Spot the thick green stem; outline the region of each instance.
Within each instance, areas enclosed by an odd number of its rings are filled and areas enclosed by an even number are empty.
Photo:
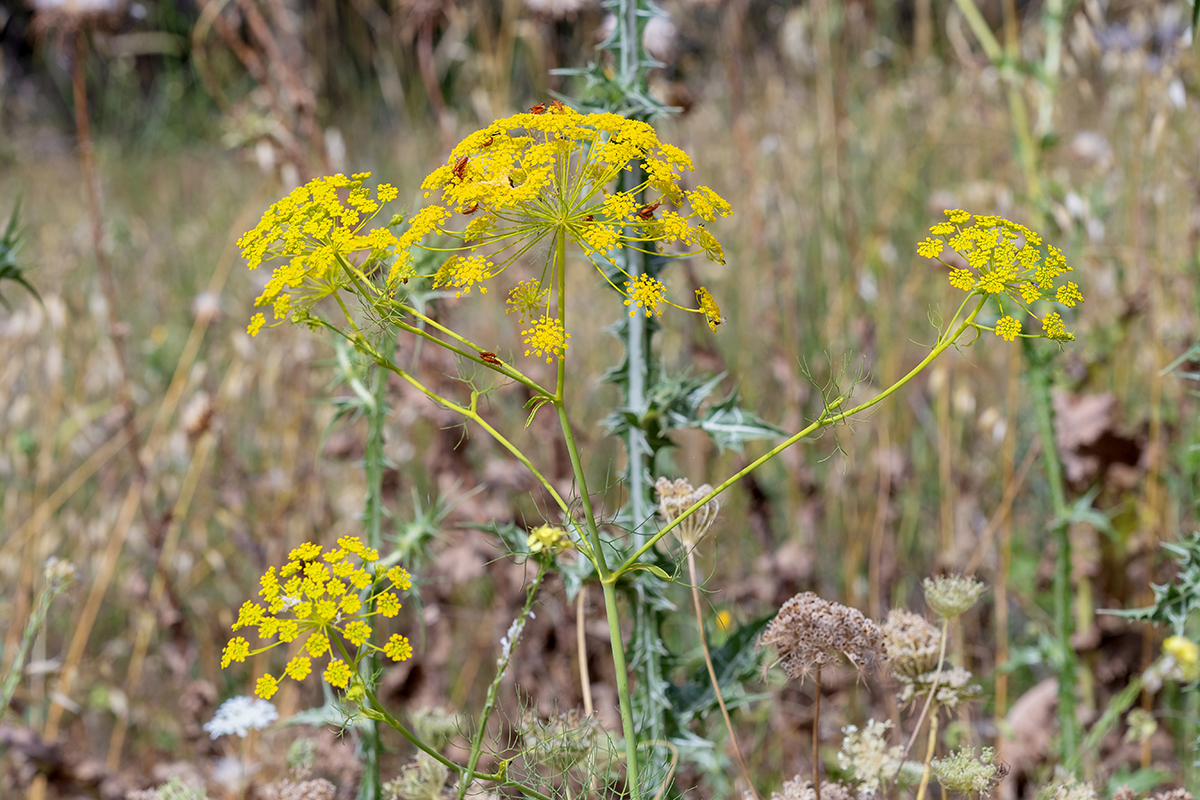
[[[565,352],[559,357],[556,396],[553,400],[569,455],[576,485],[584,513],[588,537],[593,551],[592,560],[603,585],[606,614],[610,632],[610,646],[616,679],[618,697],[627,757],[627,778],[632,798],[639,798],[637,746],[628,681],[616,594],[604,554],[582,462],[566,409],[563,395],[566,377],[566,361]],[[561,232],[556,239],[555,253],[559,319],[566,327],[565,232]]]
[[[1058,676],[1059,719],[1061,731],[1061,755],[1064,763],[1075,763],[1079,739],[1078,723],[1076,717],[1076,670],[1075,655],[1071,640],[1073,629],[1071,610],[1071,546],[1067,519],[1069,511],[1066,500],[1060,460],[1055,438],[1048,357],[1039,355],[1026,343],[1026,359],[1030,365],[1029,373],[1036,419],[1042,446],[1046,476],[1054,519],[1051,533],[1057,549],[1054,570],[1053,584],[1055,641],[1059,651],[1057,660]]]
[[[953,345],[964,331],[973,326],[974,320],[987,301],[987,295],[981,295],[977,303],[966,318],[955,328],[954,323],[957,313],[950,324],[954,332],[941,338],[925,358],[902,378],[875,397],[847,411],[835,414],[831,413],[842,402],[843,397],[829,405],[818,419],[725,480],[668,524],[614,570],[607,580],[614,581],[637,564],[640,559],[655,543],[714,498],[745,476],[796,443],[818,430],[848,419],[882,402],[904,386],[947,349]]]
[[[525,625],[538,591],[547,572],[548,562],[543,561],[540,566],[536,578],[527,590],[526,601],[511,631],[513,637],[507,642],[506,649],[497,662],[497,674],[488,689],[484,708],[479,719],[476,733],[473,738],[468,763],[460,782],[458,794],[459,800],[464,799],[475,774],[475,770],[482,751],[483,738],[486,734],[486,726],[495,706],[498,690]]]
[[[630,697],[627,668],[617,607],[617,598],[614,584],[606,582],[602,585],[608,625],[610,632],[610,645],[612,654],[627,761],[627,779],[630,796],[636,800],[642,796],[639,784],[636,735]]]

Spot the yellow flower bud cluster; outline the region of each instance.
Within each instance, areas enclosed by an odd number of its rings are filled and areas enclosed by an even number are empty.
[[[337,548],[324,553],[321,545],[306,543],[291,551],[288,561],[279,570],[271,566],[261,578],[259,594],[264,603],[246,601],[232,626],[232,631],[254,627],[260,640],[276,640],[253,650],[245,636],[236,636],[229,641],[221,657],[221,668],[285,643],[303,640],[303,650],[289,661],[282,674],[300,682],[312,671],[314,659],[329,658],[323,677],[329,684],[345,690],[356,673],[357,660],[368,651],[376,651],[397,662],[411,658],[412,649],[407,637],[394,633],[382,647],[371,642],[372,628],[366,621],[377,615],[394,618],[402,606],[396,593],[411,588],[411,576],[397,565],[380,574],[372,565],[380,558],[377,551],[364,545],[357,537],[341,537]],[[278,679],[269,673],[257,678],[256,695],[268,700],[278,689]],[[350,655],[352,663],[331,656],[336,652]],[[353,649],[344,649],[347,641]]]
[[[1039,316],[1029,306],[1040,300],[1049,300],[1070,308],[1085,301],[1075,282],[1056,283],[1059,278],[1072,271],[1061,251],[1049,244],[1043,255],[1041,237],[1025,226],[994,215],[973,215],[960,209],[945,210],[946,220],[930,227],[931,235],[917,245],[917,255],[937,260],[949,269],[948,279],[952,286],[965,291],[995,296],[1003,309],[1004,297],[1040,322],[1044,333],[1035,335],[1059,341],[1071,341],[1075,336],[1066,330],[1059,314],[1052,312]],[[1022,321],[1005,313],[994,326],[995,334],[1009,342],[1022,335]],[[958,254],[967,266],[952,265],[942,258],[947,247]]]

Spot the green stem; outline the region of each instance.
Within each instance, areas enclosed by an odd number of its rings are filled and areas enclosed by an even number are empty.
[[[1071,546],[1067,521],[1069,511],[1066,500],[1060,459],[1055,438],[1048,357],[1040,356],[1026,343],[1026,359],[1030,365],[1029,373],[1036,419],[1042,446],[1046,476],[1054,518],[1051,533],[1057,548],[1053,580],[1054,630],[1058,654],[1058,690],[1062,756],[1063,763],[1075,763],[1079,738],[1075,707],[1076,671],[1075,655],[1071,640],[1073,630],[1071,610]]]
[[[394,302],[395,307],[421,320],[426,324],[444,333],[464,345],[467,349],[454,346],[434,336],[422,328],[398,320],[394,323],[401,329],[414,334],[458,355],[502,374],[529,388],[537,394],[550,397],[551,392],[515,368],[507,364],[497,364],[482,359],[479,354],[487,351],[478,344],[470,341],[409,306]]]
[[[497,664],[496,676],[488,688],[485,705],[480,717],[476,733],[472,740],[471,750],[467,766],[460,782],[458,794],[459,800],[464,799],[475,774],[475,770],[482,751],[482,745],[488,721],[494,709],[499,686],[505,674],[535,599],[548,568],[548,561],[542,561],[536,578],[527,590],[525,604],[517,618],[516,626],[512,638],[507,645],[507,653],[503,653]]]
[[[952,334],[942,337],[926,357],[903,377],[875,397],[847,411],[835,414],[830,413],[842,402],[843,397],[829,405],[818,419],[728,478],[663,528],[613,571],[607,579],[614,582],[636,565],[639,560],[655,543],[711,500],[748,474],[815,431],[848,419],[876,405],[889,397],[909,382],[947,349],[953,345],[964,331],[973,326],[974,320],[987,301],[987,295],[981,295],[979,300],[968,316],[955,328]],[[958,313],[950,322],[952,328]]]
[[[619,618],[617,610],[617,598],[614,584],[605,581],[602,586],[608,625],[610,632],[610,645],[614,667],[619,706],[627,759],[627,780],[631,797],[636,800],[642,796],[639,784],[636,735],[631,705],[628,677]]]
[[[556,396],[553,400],[569,455],[576,485],[584,512],[588,535],[593,552],[592,559],[602,583],[606,614],[610,632],[610,647],[614,668],[627,760],[627,779],[631,795],[635,800],[641,796],[638,780],[637,746],[616,594],[604,554],[582,462],[566,409],[564,399],[566,372],[565,349],[558,361]],[[561,230],[556,238],[555,261],[558,295],[558,313],[565,330],[566,325],[565,232]]]

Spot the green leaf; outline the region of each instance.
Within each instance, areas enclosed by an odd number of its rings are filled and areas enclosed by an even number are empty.
[[[1177,574],[1169,584],[1151,584],[1155,601],[1150,606],[1134,609],[1101,609],[1101,613],[1170,626],[1175,634],[1183,635],[1188,620],[1193,612],[1200,610],[1200,531],[1176,543],[1164,543],[1162,548],[1172,554],[1177,563]]]
[[[672,582],[672,578],[661,568],[655,565],[647,563],[637,563],[629,567],[630,571],[644,570],[650,572],[664,581]]]
[[[40,296],[24,275],[28,268],[21,266],[18,257],[22,235],[19,229],[20,211],[19,200],[14,206],[3,235],[0,239],[0,283],[6,280],[11,281],[20,285],[41,303]],[[9,303],[0,290],[0,303],[7,309],[12,310]]]

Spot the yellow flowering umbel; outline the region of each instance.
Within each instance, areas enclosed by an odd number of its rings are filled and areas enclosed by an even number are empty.
[[[257,225],[237,241],[242,254],[252,270],[268,259],[285,259],[276,268],[254,305],[273,307],[275,320],[282,321],[298,311],[305,311],[318,301],[355,280],[367,283],[369,275],[400,243],[387,227],[366,229],[383,204],[396,198],[399,191],[387,184],[378,185],[375,198],[363,184],[371,173],[365,172],[347,177],[341,174],[314,179],[271,206]],[[253,336],[266,324],[265,314],[256,313],[247,330]]]
[[[375,616],[394,617],[402,607],[396,592],[411,588],[411,576],[398,565],[378,574],[372,565],[379,557],[377,551],[364,545],[357,537],[338,538],[338,548],[322,554],[322,546],[307,542],[290,552],[288,562],[278,570],[273,566],[261,577],[259,594],[265,605],[249,600],[242,606],[231,630],[256,627],[259,640],[277,640],[253,650],[245,637],[237,636],[229,641],[220,659],[222,668],[282,644],[304,639],[303,650],[288,662],[282,675],[301,681],[313,671],[314,660],[329,659],[322,676],[330,685],[355,693],[350,681],[357,679],[357,661],[368,651],[378,652],[397,662],[410,658],[413,650],[407,638],[396,633],[381,647],[371,642],[372,628],[366,621]],[[269,673],[258,677],[255,694],[267,700],[278,690],[278,679]],[[333,656],[341,652],[347,641],[353,664]]]
[[[614,114],[581,114],[558,102],[496,121],[465,138],[422,184],[430,204],[413,215],[410,228],[401,235],[385,289],[393,293],[417,272],[412,250],[433,233],[457,239],[461,244],[450,249],[462,253],[449,259],[434,276],[434,285],[465,294],[494,280],[535,247],[574,241],[605,279],[623,295],[631,314],[661,315],[667,305],[702,314],[713,329],[721,322],[720,310],[707,289],[696,291],[697,308],[679,305],[667,298],[665,285],[653,275],[630,275],[613,256],[624,246],[652,254],[680,245],[684,257],[702,253],[715,262],[724,263],[723,249],[704,224],[731,213],[730,205],[708,186],[685,191],[679,184],[682,173],[694,169],[691,160],[681,149],[659,141],[651,125]],[[508,305],[530,324],[522,333],[529,354],[560,358],[568,345],[561,312],[564,281],[553,258],[537,275],[520,280],[509,292]],[[623,192],[615,189],[619,175],[638,169],[643,181]]]
[[[932,235],[917,245],[918,256],[939,260],[949,271],[948,279],[951,285],[966,292],[996,297],[1001,315],[992,330],[1003,339],[1011,341],[1018,337],[1073,341],[1075,336],[1066,330],[1061,316],[1053,311],[1039,315],[1030,308],[1035,302],[1046,300],[1071,308],[1085,300],[1079,288],[1073,281],[1059,282],[1061,277],[1072,271],[1061,251],[1049,244],[1043,255],[1041,237],[1023,225],[994,215],[973,215],[960,209],[944,211],[948,221],[938,223],[929,228]],[[1017,309],[1039,321],[1043,333],[1038,334],[1022,334],[1022,321],[1004,310],[1006,301]],[[947,247],[961,256],[967,266],[946,263],[942,256]]]

